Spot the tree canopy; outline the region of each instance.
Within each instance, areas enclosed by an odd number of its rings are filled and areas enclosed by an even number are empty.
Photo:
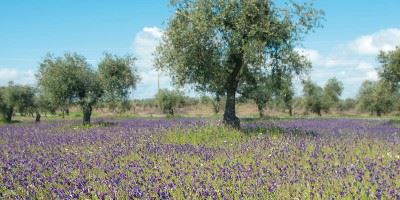
[[[105,54],[105,58],[100,62],[100,72],[94,70],[84,57],[76,53],[67,53],[62,57],[54,57],[50,55],[46,56],[41,63],[37,76],[39,88],[44,96],[57,107],[64,110],[69,108],[73,104],[80,106],[83,112],[83,123],[89,125],[93,107],[98,102],[103,100],[102,97],[113,102],[127,98],[129,88],[135,86],[138,79],[137,75],[130,68],[133,61],[132,57],[120,58],[109,54]]]
[[[332,106],[339,102],[341,94],[343,90],[343,84],[335,78],[330,78],[327,82],[323,88],[310,81],[311,80],[304,81],[303,85],[304,101],[306,111],[310,111],[319,115],[320,116],[322,115],[322,111],[328,112]]]
[[[116,108],[120,108],[127,102],[129,95],[132,90],[136,88],[136,84],[140,79],[138,75],[137,71],[134,65],[135,58],[129,55],[122,57],[106,53],[98,66],[99,70],[99,76],[102,86],[104,90],[103,100],[114,112]]]
[[[391,111],[393,107],[394,103],[394,99],[395,97],[392,92],[387,82],[381,81],[370,81],[366,80],[368,81],[364,81],[359,90],[358,96],[358,100],[360,108],[371,113],[371,114],[376,113],[377,116],[381,116],[381,115]]]
[[[380,53],[378,56],[378,61],[380,62],[381,66],[379,69],[379,73],[382,78],[388,83],[390,83],[391,86],[398,87],[400,82],[400,47],[396,47],[396,49],[395,50],[386,52],[382,51]]]
[[[298,73],[302,72],[309,64],[304,57],[293,49],[304,35],[318,26],[323,12],[313,8],[312,2],[301,4],[290,2],[284,7],[279,7],[271,0],[256,1],[192,0],[174,0],[170,2],[176,11],[171,17],[165,31],[162,44],[157,48],[156,63],[158,67],[169,72],[175,83],[180,85],[189,84],[194,86],[197,90],[225,94],[227,98],[225,106],[224,123],[236,127],[240,127],[240,120],[236,117],[235,104],[235,97],[238,87],[244,82],[257,76],[271,74],[276,77],[287,71],[292,71]]]
[[[24,115],[30,113],[34,108],[35,89],[29,86],[15,85],[14,83],[10,82],[8,86],[0,87],[0,112],[4,120],[11,122],[13,115],[17,112]]]
[[[184,94],[180,91],[176,90],[160,89],[157,94],[156,93],[155,99],[158,105],[164,114],[166,114],[170,116],[174,116],[178,107],[184,104]]]

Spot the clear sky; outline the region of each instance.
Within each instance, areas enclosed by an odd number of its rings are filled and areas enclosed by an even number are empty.
[[[66,52],[77,52],[86,56],[90,63],[95,66],[105,51],[120,55],[133,54],[138,58],[136,65],[141,73],[142,81],[134,93],[134,97],[141,98],[150,97],[154,95],[157,85],[157,74],[152,68],[151,55],[157,42],[162,35],[162,30],[172,11],[167,0],[34,0],[1,0],[0,5],[0,85],[4,85],[11,80],[23,84],[35,84],[35,73],[41,58],[50,52],[58,56]],[[324,28],[318,30],[305,38],[304,45],[297,49],[309,57],[313,64],[313,69],[310,74],[311,79],[322,85],[330,77],[336,77],[343,81],[345,89],[343,97],[354,97],[363,79],[376,80],[377,76],[375,69],[377,67],[376,58],[377,53],[380,49],[389,50],[400,44],[400,0],[316,0],[316,6],[324,10],[325,14]],[[161,77],[161,87],[170,87],[168,77]]]

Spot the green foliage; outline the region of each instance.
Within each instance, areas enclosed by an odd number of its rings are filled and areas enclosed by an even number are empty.
[[[335,78],[330,78],[327,82],[324,88],[317,85],[309,80],[303,82],[304,104],[305,110],[318,114],[320,116],[322,115],[322,111],[329,112],[330,108],[339,102],[341,94],[343,90],[343,84]]]
[[[62,57],[54,57],[50,55],[44,58],[40,65],[39,71],[37,75],[39,86],[42,92],[54,105],[63,110],[67,110],[72,104],[77,104],[82,108],[83,114],[83,123],[85,124],[90,123],[90,119],[92,108],[99,100],[103,93],[99,77],[97,72],[93,70],[84,57],[75,53],[71,54],[67,53]]]
[[[162,89],[160,90],[159,90],[155,97],[155,99],[159,107],[165,115],[166,114],[173,117],[176,112],[176,109],[184,104],[184,97],[183,93],[177,90],[174,90]]]
[[[112,111],[116,111],[117,108],[121,112],[126,110],[129,106],[128,98],[131,90],[135,88],[137,83],[140,79],[137,72],[136,68],[134,68],[134,64],[135,58],[131,56],[120,57],[106,53],[101,61],[98,66],[99,73],[99,77],[101,82],[102,87],[104,90],[104,94],[102,98]]]
[[[275,86],[274,88],[272,82],[271,78],[269,78],[261,77],[260,80],[254,80],[254,82],[247,82],[241,85],[240,89],[239,87],[239,92],[242,96],[241,97],[246,99],[250,99],[254,101],[257,106],[259,113],[260,117],[264,117],[263,112],[267,105],[267,102],[271,100],[273,98]]]
[[[30,114],[35,107],[34,102],[35,92],[34,88],[28,86],[14,85],[11,81],[8,86],[0,87],[0,112],[3,118],[7,122],[11,122],[13,114],[18,111],[21,115]]]
[[[331,78],[330,80],[329,78],[324,88],[324,99],[325,109],[328,110],[339,102],[343,89],[343,84],[335,78]]]
[[[384,52],[382,50],[378,56],[378,60],[381,64],[381,68],[379,69],[379,73],[382,78],[390,84],[390,86],[398,87],[400,82],[400,47],[396,47],[396,49],[392,51]]]
[[[379,116],[383,115],[382,114],[390,112],[393,108],[395,97],[391,91],[391,88],[387,85],[388,83],[383,81],[379,81],[375,82],[371,81],[364,81],[359,90],[358,97],[359,106],[362,110],[370,112],[371,114],[375,113]]]
[[[310,81],[305,81],[303,84],[304,102],[304,106],[306,111],[310,111],[319,115],[320,116],[322,115],[322,111],[325,107],[324,102],[324,95],[323,90],[321,87]]]
[[[235,97],[238,87],[243,83],[256,77],[262,77],[268,74],[278,76],[289,71],[299,73],[309,66],[305,58],[293,50],[303,36],[319,24],[322,12],[313,8],[311,3],[298,4],[293,2],[288,3],[286,7],[278,7],[271,1],[230,1],[218,0],[214,1],[202,0],[192,0],[190,1],[170,1],[176,11],[169,21],[164,36],[162,44],[157,48],[156,59],[156,66],[170,73],[175,83],[180,85],[189,84],[193,85],[197,90],[226,95],[227,99],[225,106],[224,122],[235,127],[239,127],[239,120],[236,116],[235,105]]]
[[[356,100],[351,98],[348,98],[344,100],[340,100],[338,103],[337,108],[339,111],[346,111],[351,110],[356,108],[357,102]]]

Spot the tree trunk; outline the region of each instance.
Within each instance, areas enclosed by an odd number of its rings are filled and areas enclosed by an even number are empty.
[[[213,107],[215,115],[216,113],[217,115],[220,111],[220,105],[221,107],[220,102],[221,101],[219,95],[217,94],[215,98],[212,102]]]
[[[35,122],[40,122],[40,120],[41,116],[39,112],[36,112],[36,115]]]
[[[289,115],[292,116],[293,116],[293,110],[292,106],[289,106]]]
[[[240,121],[238,117],[236,116],[235,103],[235,96],[236,90],[228,90],[227,93],[227,97],[226,102],[224,115],[223,120],[224,124],[225,124],[234,128],[240,128]]]
[[[377,112],[377,116],[380,117],[382,116],[382,112],[379,110],[375,111]]]
[[[171,108],[169,111],[169,116],[172,116],[170,117],[174,116],[174,109]]]
[[[87,106],[83,106],[83,125],[90,125],[91,121],[92,107],[88,105]]]
[[[258,104],[257,106],[259,114],[259,117],[262,118],[264,117],[264,112],[263,114],[264,110],[262,106],[263,105]]]
[[[13,109],[14,108],[9,108],[11,109],[7,110],[5,117],[6,122],[11,122],[12,121]]]
[[[65,113],[68,117],[69,116],[69,112],[70,114],[69,109],[68,107],[65,111]]]
[[[233,65],[233,70],[230,74],[227,81],[225,86],[226,90],[227,97],[226,102],[224,115],[223,120],[224,124],[225,124],[234,128],[240,128],[240,120],[236,115],[235,104],[236,106],[236,93],[239,82],[240,77],[240,73],[243,63],[243,54],[244,53],[240,52],[235,54],[235,53],[231,54],[229,60],[229,64]]]
[[[320,116],[321,118],[322,114],[320,108],[317,112],[318,116]]]

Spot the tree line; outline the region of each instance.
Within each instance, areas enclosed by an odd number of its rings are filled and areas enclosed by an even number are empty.
[[[40,121],[40,113],[53,113],[57,110],[61,110],[63,117],[66,112],[67,114],[72,106],[79,106],[83,114],[83,124],[90,124],[93,107],[101,102],[107,104],[111,110],[115,110],[128,101],[131,90],[136,87],[136,84],[140,79],[133,64],[135,59],[131,56],[118,56],[106,53],[98,65],[96,70],[88,63],[85,57],[76,53],[67,53],[62,57],[55,57],[52,55],[48,55],[40,62],[39,69],[36,75],[37,81],[37,87],[23,86],[15,85],[11,83],[7,86],[0,88],[0,111],[7,122],[11,122],[14,112],[25,114],[36,114],[36,121]]]
[[[176,86],[190,85],[197,91],[211,94],[213,107],[216,112],[223,110],[223,120],[225,124],[236,128],[240,128],[240,121],[236,114],[236,103],[244,99],[250,99],[255,102],[261,116],[267,102],[279,98],[287,110],[292,113],[295,101],[293,85],[293,77],[300,77],[303,81],[303,104],[306,111],[321,115],[338,102],[343,88],[342,84],[334,78],[329,80],[323,88],[305,78],[311,68],[311,64],[306,57],[296,50],[307,34],[322,26],[323,11],[315,8],[312,2],[304,2],[300,3],[291,1],[283,5],[279,4],[272,0],[254,1],[194,0],[178,1],[174,0],[170,3],[175,11],[168,21],[162,40],[155,53],[155,67],[169,74]],[[89,124],[93,108],[100,104],[106,104],[112,110],[121,110],[127,103],[130,93],[140,79],[134,66],[134,57],[105,54],[97,68],[92,67],[83,56],[76,53],[68,53],[61,57],[47,56],[41,61],[37,75],[37,88],[11,84],[0,89],[0,110],[6,120],[10,121],[13,113],[36,113],[36,118],[40,120],[40,113],[58,110],[67,114],[71,106],[79,106],[83,112],[83,124]],[[399,77],[399,48],[394,51],[381,53],[378,58],[382,66],[379,73],[381,78],[376,82],[365,82],[361,88],[358,99],[362,108],[380,115],[390,110],[397,92]],[[178,91],[160,90],[155,98],[163,112],[172,115],[176,112],[175,108],[179,105],[183,94]]]

